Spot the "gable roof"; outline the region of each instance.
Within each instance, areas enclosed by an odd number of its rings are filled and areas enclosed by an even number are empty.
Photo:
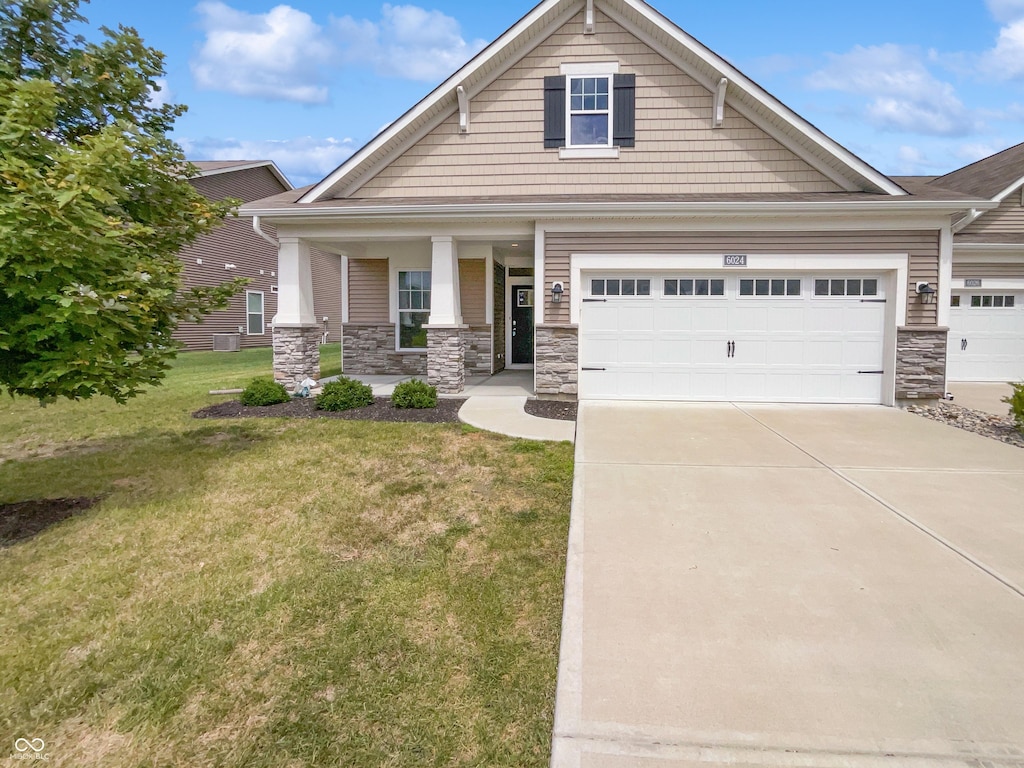
[[[272,160],[234,160],[230,161],[188,161],[199,170],[198,178],[262,167],[267,167],[270,171],[282,184],[288,191],[295,188]]]
[[[932,185],[999,202],[1024,183],[1024,142],[930,181]]]
[[[903,188],[814,127],[722,58],[641,0],[591,0],[605,15],[633,34],[713,93],[722,78],[728,79],[728,104],[848,192],[868,192],[899,196],[907,194]],[[349,195],[458,108],[456,88],[460,86],[471,100],[557,29],[585,8],[587,0],[544,0],[417,104],[381,132],[297,201],[302,204]]]

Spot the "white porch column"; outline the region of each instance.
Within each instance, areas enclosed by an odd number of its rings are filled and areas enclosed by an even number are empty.
[[[298,327],[318,324],[314,311],[310,248],[308,244],[298,238],[282,237],[279,239],[278,262],[278,306],[275,325],[279,327]]]
[[[278,306],[273,325],[273,365],[275,378],[291,388],[306,378],[319,379],[319,352],[320,330],[314,311],[310,248],[306,242],[294,237],[280,237],[278,253]]]
[[[461,308],[457,246],[453,237],[449,236],[432,237],[431,296],[431,309],[428,324],[432,326],[459,326],[463,324]]]

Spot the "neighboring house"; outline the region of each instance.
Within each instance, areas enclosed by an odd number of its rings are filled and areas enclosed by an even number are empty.
[[[183,283],[185,287],[211,286],[241,276],[250,281],[244,290],[232,298],[229,309],[212,313],[200,323],[182,322],[173,336],[191,350],[208,350],[230,346],[235,342],[241,347],[272,346],[271,322],[277,310],[277,246],[256,233],[251,219],[229,216],[221,226],[199,238],[179,254],[184,262]],[[291,184],[272,161],[240,161],[193,161],[201,172],[189,182],[209,199],[234,198],[246,203],[293,189]],[[340,259],[335,255],[318,252],[311,263],[316,284],[315,313],[319,335],[327,334],[330,341],[341,341],[340,292]],[[267,227],[267,234],[272,240],[273,229]]]
[[[975,209],[967,212],[953,224],[953,255],[952,262],[947,377],[953,381],[1024,381],[1024,144],[1020,144],[946,175],[927,181],[931,185],[986,199],[998,206],[991,210]]]
[[[881,403],[943,396],[953,240],[950,218],[995,207],[989,199],[916,182],[907,190],[840,146],[641,0],[546,0],[318,184],[246,205],[242,212],[278,228],[280,294],[274,349],[276,375],[293,380],[316,370],[316,318],[310,307],[316,284],[309,267],[312,248],[342,253],[343,360],[345,373],[421,375],[445,392],[460,392],[467,376],[531,367],[539,397]]]

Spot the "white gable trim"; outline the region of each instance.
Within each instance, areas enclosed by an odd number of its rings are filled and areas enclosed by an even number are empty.
[[[982,216],[989,210],[994,210],[995,208],[988,209],[972,209],[968,214],[953,225],[953,234],[958,233],[974,222]],[[1024,189],[1024,177],[1021,177],[992,198],[993,202],[1000,204],[1011,194],[1019,189]],[[1022,197],[1021,205],[1024,205],[1024,197]]]
[[[422,138],[457,110],[455,88],[462,84],[470,99],[507,71],[583,8],[582,0],[544,0],[514,25],[403,115],[297,200],[300,204],[314,202],[329,194],[347,175],[368,161],[372,162],[360,176],[341,189],[343,195],[350,195],[375,176],[409,146]],[[720,78],[725,77],[735,86],[729,105],[845,190],[854,191],[862,189],[856,180],[858,176],[886,194],[907,195],[905,190],[821,132],[722,59],[641,0],[617,0],[660,29],[715,72],[713,79],[698,71],[677,53],[668,50],[601,0],[599,8],[614,21],[646,43],[714,94]],[[489,64],[498,62],[508,46],[562,4],[566,3],[565,9],[543,28],[535,31],[529,43],[495,67],[482,81],[469,85],[470,78]],[[850,174],[833,167],[799,140],[799,136],[837,160]],[[769,126],[755,111],[754,105],[760,105],[778,116],[785,127]],[[402,133],[432,112],[437,112],[410,135],[403,138]],[[398,144],[381,157],[371,160],[375,155],[396,139]],[[742,96],[754,103],[747,107]],[[797,136],[785,135],[790,128]]]

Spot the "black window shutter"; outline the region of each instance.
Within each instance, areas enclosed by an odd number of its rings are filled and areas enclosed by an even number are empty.
[[[544,148],[559,148],[565,146],[566,142],[565,112],[566,102],[566,77],[560,76],[545,76],[544,81]]]
[[[613,85],[613,144],[620,147],[634,147],[635,143],[635,74],[615,74]]]

